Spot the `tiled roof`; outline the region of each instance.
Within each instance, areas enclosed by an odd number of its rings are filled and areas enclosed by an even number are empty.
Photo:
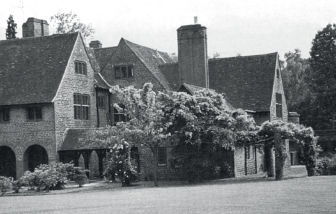
[[[59,148],[60,151],[71,150],[91,149],[95,148],[97,147],[95,143],[92,144],[88,143],[84,143],[83,141],[90,133],[93,129],[67,129],[64,135],[64,140],[62,145],[60,149]],[[95,145],[94,147],[91,145]],[[102,148],[104,147],[99,147]]]
[[[86,50],[91,64],[93,69],[94,69],[95,73],[99,72],[100,71],[100,67],[97,61],[97,59],[95,55],[94,49],[90,48],[91,47],[86,47]]]
[[[103,69],[111,58],[113,54],[117,48],[118,47],[109,47],[105,48],[97,48],[93,49],[96,57],[96,59],[100,67],[100,69]]]
[[[159,69],[163,74],[167,80],[170,88],[173,91],[177,91],[180,87],[181,86],[179,72],[178,67],[178,63],[167,63],[165,64],[159,65]]]
[[[92,66],[95,72],[94,73],[94,77],[96,86],[100,87],[98,88],[108,89],[111,87],[104,81],[102,77],[99,73],[100,71],[100,67],[96,59],[96,56],[93,48],[89,48],[87,47],[86,49]]]
[[[228,100],[235,108],[241,108],[245,110],[264,111],[269,111],[271,102],[274,81],[275,71],[278,54],[276,53],[271,53],[269,54],[250,56],[243,56],[227,58],[222,58],[209,60],[209,83],[210,87],[220,93],[225,93]]]
[[[77,33],[70,34],[67,34],[30,38],[0,41],[0,105],[26,104],[33,103],[44,103],[51,102],[57,91],[65,70],[77,38],[80,35]]]
[[[144,64],[152,73],[158,80],[166,90],[170,90],[169,84],[166,78],[163,74],[159,69],[159,65],[161,65],[167,63],[172,63],[174,62],[171,58],[167,53],[158,51],[147,47],[141,46],[137,44],[130,42],[124,39],[123,39],[125,42]]]

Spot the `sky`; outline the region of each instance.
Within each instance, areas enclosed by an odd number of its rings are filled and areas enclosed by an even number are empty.
[[[72,11],[77,14],[83,23],[91,23],[96,32],[87,42],[98,39],[104,47],[117,46],[121,37],[134,43],[169,53],[177,53],[177,29],[183,25],[194,24],[194,17],[198,16],[198,23],[206,27],[208,36],[208,54],[210,58],[215,53],[219,53],[221,57],[231,57],[239,54],[243,56],[279,52],[280,58],[284,60],[284,54],[297,48],[301,50],[302,58],[308,58],[312,41],[318,31],[323,29],[329,23],[336,23],[336,0],[322,0],[318,1],[308,0],[283,0],[279,1],[267,0],[205,0],[201,1],[191,0],[111,0],[107,1],[99,0],[90,1],[84,0],[56,0],[52,1],[38,0],[12,0],[0,5],[0,33],[0,40],[5,40],[6,21],[11,13],[18,26],[17,37],[22,38],[22,24],[30,17],[47,20],[50,25],[50,34],[55,33],[55,28],[49,20],[51,16],[59,12],[64,13]]]

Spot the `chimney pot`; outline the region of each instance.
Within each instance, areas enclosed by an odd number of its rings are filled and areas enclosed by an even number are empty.
[[[196,15],[194,18],[194,24],[196,25],[198,23],[198,19]]]

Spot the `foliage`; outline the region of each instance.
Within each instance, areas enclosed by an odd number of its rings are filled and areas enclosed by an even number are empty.
[[[34,172],[26,171],[20,179],[14,182],[14,188],[15,192],[18,192],[20,188],[24,185],[28,186],[32,189],[36,189],[38,192],[42,188],[47,190],[47,191],[55,189],[63,188],[70,178],[70,180],[74,180],[81,186],[83,185],[84,179],[88,178],[84,175],[87,170],[83,170],[79,167],[74,167],[73,163],[65,163],[67,164],[59,163],[53,163],[51,164],[42,164],[35,168]]]
[[[314,175],[315,173],[316,162],[319,150],[319,148],[316,143],[317,143],[317,139],[314,135],[314,130],[310,127],[305,127],[304,125],[284,122],[279,120],[271,121],[271,122],[267,121],[263,123],[258,133],[259,136],[264,139],[266,145],[274,146],[276,141],[274,139],[276,133],[279,133],[282,139],[289,139],[292,141],[296,142],[300,150],[302,155],[301,159],[302,163],[306,166],[309,176]],[[283,163],[286,158],[285,156],[284,159],[279,161]],[[283,149],[281,146],[279,149]]]
[[[136,170],[136,166],[133,166],[131,161],[130,158],[130,147],[128,143],[124,141],[119,144],[115,144],[111,149],[110,152],[111,156],[111,160],[108,162],[108,166],[104,174],[106,175],[110,175],[117,178],[122,182],[122,186],[130,186],[132,182],[135,182],[139,180],[139,176]]]
[[[95,33],[95,31],[92,26],[91,24],[83,24],[80,20],[80,19],[76,14],[71,11],[72,12],[66,13],[58,13],[50,17],[50,22],[51,22],[57,25],[56,32],[57,34],[61,34],[79,32],[81,33],[84,39],[84,40]]]
[[[320,31],[318,31],[312,43],[312,47],[310,53],[311,58],[309,59],[311,69],[312,69],[309,75],[309,86],[314,96],[313,104],[317,107],[312,113],[317,120],[314,124],[312,124],[315,129],[328,129],[332,128],[333,123],[333,119],[335,119],[335,112],[334,107],[336,104],[336,46],[335,42],[336,40],[336,25],[328,24],[325,28]]]
[[[12,177],[8,177],[0,176],[0,192],[1,190],[0,194],[3,195],[7,192],[12,189],[12,185],[13,179]]]
[[[317,161],[317,174],[320,175],[336,175],[336,158],[335,154],[331,153],[323,153],[325,154],[320,154]]]
[[[305,118],[309,117],[310,107],[310,103],[312,95],[308,86],[309,79],[307,79],[310,72],[310,67],[308,59],[303,59],[301,56],[301,52],[299,49],[295,49],[294,52],[288,51],[290,52],[285,53],[285,66],[282,70],[282,77],[285,94],[287,104],[290,111],[294,111],[298,112],[301,116],[301,120],[308,120]]]
[[[12,15],[10,15],[7,21],[6,37],[7,40],[14,39],[16,39],[16,33],[17,33],[16,31],[17,25],[14,20]]]
[[[174,131],[175,145],[172,151],[172,159],[175,166],[176,164],[183,173],[182,175],[190,182],[198,182],[207,179],[213,179],[218,171],[222,171],[227,170],[227,167],[223,166],[221,152],[230,150],[232,151],[237,146],[242,146],[245,142],[250,140],[250,136],[254,136],[256,130],[256,126],[253,118],[248,116],[243,110],[232,110],[225,100],[222,95],[210,90],[197,91],[194,96],[183,93],[174,93],[173,98],[174,104],[171,108],[172,125],[171,129]]]

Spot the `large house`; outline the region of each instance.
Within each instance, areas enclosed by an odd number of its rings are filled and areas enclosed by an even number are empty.
[[[155,90],[166,91],[182,91],[192,94],[199,89],[206,88],[225,94],[228,102],[235,108],[241,108],[253,116],[258,124],[268,120],[280,119],[287,121],[288,115],[282,82],[278,54],[274,53],[259,55],[212,59],[208,60],[206,27],[198,24],[183,26],[177,30],[178,50],[178,62],[174,61],[167,53],[139,45],[122,38],[117,46],[104,48],[99,41],[90,41],[90,47],[86,47],[80,33],[49,35],[48,25],[46,21],[30,17],[23,25],[23,39],[0,41],[0,175],[19,177],[26,170],[33,170],[38,164],[59,161],[73,161],[99,174],[103,172],[106,149],[84,147],[80,142],[87,131],[108,125],[113,125],[126,119],[124,115],[113,108],[113,104],[118,102],[113,94],[107,90],[113,85],[142,87],[145,82],[152,82]],[[267,166],[264,156],[253,146],[232,151],[228,151],[226,160],[233,169],[233,175],[237,177],[249,174],[264,172]],[[146,148],[134,147],[131,154],[143,177],[151,178],[151,155]],[[169,152],[171,148],[161,147],[159,151],[159,172],[161,179],[176,178],[176,171],[169,166]]]

